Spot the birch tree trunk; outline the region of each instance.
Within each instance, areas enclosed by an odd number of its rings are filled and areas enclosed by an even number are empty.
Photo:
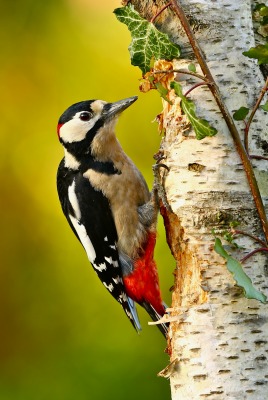
[[[173,212],[165,211],[165,221],[168,241],[177,263],[175,285],[172,304],[172,319],[169,342],[172,362],[163,375],[170,377],[173,400],[202,399],[268,399],[268,322],[268,306],[255,300],[245,298],[242,289],[237,286],[224,261],[214,250],[215,239],[211,229],[222,232],[231,222],[239,221],[239,229],[263,238],[261,225],[241,161],[227,126],[208,87],[202,86],[192,91],[190,96],[197,106],[197,115],[206,119],[218,130],[218,135],[198,141],[180,107],[180,100],[172,91],[169,95],[173,105],[163,100],[163,112],[160,118],[165,134],[161,146],[169,172],[164,171],[164,184],[167,198]],[[252,19],[251,2],[247,0],[183,0],[182,5],[190,21],[212,74],[231,114],[242,106],[252,108],[264,84],[264,79],[256,62],[241,54],[255,45]],[[156,21],[159,29],[169,34],[173,40],[182,46],[182,58],[173,62],[173,69],[186,68],[194,59],[186,38],[182,39],[182,30],[178,19],[171,9],[166,9]],[[257,289],[268,295],[268,271],[266,254],[258,253],[245,263],[244,268]],[[250,132],[250,153],[262,155],[267,146],[268,115],[261,110],[256,113]],[[268,189],[268,162],[263,160],[253,160],[254,169],[263,199],[267,205]],[[162,1],[132,1],[137,11],[149,20],[166,3]],[[236,257],[241,258],[254,248],[254,240],[242,235],[236,240],[240,247]],[[197,81],[187,75],[177,74],[176,79],[182,84],[184,93]],[[243,133],[243,123],[238,123],[239,130]]]

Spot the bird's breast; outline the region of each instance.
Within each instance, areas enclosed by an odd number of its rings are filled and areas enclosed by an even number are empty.
[[[109,201],[113,216],[118,236],[118,248],[130,257],[135,257],[139,248],[144,241],[147,234],[147,228],[140,222],[138,211],[139,206],[149,201],[150,196],[148,188],[142,176],[134,164],[128,163],[121,164],[114,167],[122,173],[110,175],[89,169],[84,173],[84,177],[88,179],[93,187],[97,190],[101,191]]]

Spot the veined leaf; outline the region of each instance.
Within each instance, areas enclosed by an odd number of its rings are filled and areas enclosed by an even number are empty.
[[[254,58],[258,60],[258,64],[267,64],[268,62],[268,43],[264,44],[266,45],[259,45],[255,47],[250,48],[248,51],[242,53],[243,55],[248,57],[250,58]]]
[[[181,99],[182,108],[184,112],[187,116],[195,132],[197,140],[200,140],[208,136],[210,137],[217,134],[217,130],[209,124],[207,120],[197,117],[195,112],[196,108],[194,102],[189,99],[183,95],[181,85],[173,80],[170,85],[171,89],[174,89],[176,95],[180,97]]]
[[[268,112],[268,101],[266,101],[266,103],[260,106],[265,112]]]
[[[240,107],[239,109],[234,112],[233,117],[236,121],[238,121],[245,120],[245,119],[249,112],[249,108],[244,107]]]
[[[132,65],[137,66],[141,69],[144,74],[150,70],[150,64],[152,57],[156,60],[161,59],[171,60],[171,59],[180,57],[180,51],[179,47],[170,41],[167,35],[158,31],[152,23],[142,18],[131,5],[123,7],[114,10],[115,15],[119,21],[127,25],[132,37],[132,41],[129,47]]]
[[[226,259],[227,263],[227,268],[232,274],[238,286],[242,287],[246,298],[259,300],[263,303],[265,303],[267,299],[265,295],[257,290],[253,285],[251,280],[247,274],[244,271],[240,262],[228,254],[224,248],[219,238],[216,238],[215,241],[214,250],[221,256]]]

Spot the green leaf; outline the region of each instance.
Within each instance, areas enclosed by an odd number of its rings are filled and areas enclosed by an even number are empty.
[[[234,241],[234,237],[232,233],[230,231],[226,231],[224,232],[223,233],[223,238],[232,245],[237,248],[239,248],[239,245]]]
[[[180,56],[180,51],[179,47],[171,42],[166,34],[164,34],[157,30],[152,23],[142,18],[134,9],[130,4],[129,6],[118,8],[113,11],[119,21],[127,25],[132,37],[132,41],[129,47],[132,65],[137,66],[141,69],[144,74],[150,70],[150,63],[153,57],[155,60],[162,59],[171,60]]]
[[[197,139],[200,140],[208,136],[213,136],[217,134],[217,130],[213,127],[210,126],[209,122],[204,119],[198,118],[196,115],[195,110],[195,106],[194,102],[190,100],[186,97],[183,95],[181,85],[173,80],[170,85],[171,89],[174,89],[176,95],[180,97],[181,99],[182,108],[184,112],[187,116],[195,132],[196,136]]]
[[[268,7],[266,6],[264,7],[260,10],[260,15],[264,17],[264,18],[268,16]]]
[[[244,107],[240,107],[238,110],[237,109],[233,115],[233,118],[237,121],[245,120],[245,119],[249,112],[249,108]]]
[[[264,16],[261,22],[262,27],[263,26],[268,24],[268,15],[267,15],[265,16]]]
[[[260,3],[262,4],[259,4],[255,7],[254,12],[257,11],[258,11],[261,16],[268,16],[268,8],[264,3]]]
[[[188,69],[190,72],[194,72],[195,73],[196,72],[196,68],[195,64],[192,63],[188,65]]]
[[[251,299],[255,299],[260,301],[265,304],[267,298],[264,294],[260,292],[254,287],[250,278],[244,271],[240,262],[228,254],[224,248],[219,238],[215,238],[215,242],[214,249],[219,255],[226,259],[227,263],[227,268],[232,274],[238,286],[243,287],[245,297]]]
[[[159,92],[161,97],[171,105],[172,105],[172,102],[167,98],[168,90],[160,83],[162,82],[157,82],[154,84],[158,92]]]
[[[267,100],[265,104],[260,106],[265,112],[268,112],[268,102]]]
[[[244,52],[243,51],[243,55],[248,57],[250,58],[254,58],[258,60],[258,64],[267,64],[268,62],[268,43],[264,44],[266,45],[259,45],[255,47],[250,48],[248,51]]]
[[[221,256],[226,259],[230,256],[228,254],[224,248],[220,239],[216,237],[215,240],[214,250]]]

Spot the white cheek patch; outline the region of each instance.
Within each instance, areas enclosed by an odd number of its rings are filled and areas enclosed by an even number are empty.
[[[89,261],[93,264],[96,258],[96,253],[93,246],[91,241],[87,234],[86,230],[83,224],[82,224],[74,217],[70,215],[69,216],[69,217],[78,236],[87,254]]]
[[[100,117],[102,115],[99,113],[95,115],[88,121],[84,121],[80,120],[79,115],[80,117],[81,112],[78,112],[71,120],[62,125],[61,129],[60,127],[59,135],[63,142],[68,143],[78,142],[85,139],[86,136],[88,131],[93,128],[93,127]]]

